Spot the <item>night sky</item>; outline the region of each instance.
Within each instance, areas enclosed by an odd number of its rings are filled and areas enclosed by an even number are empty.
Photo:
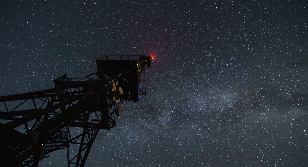
[[[66,73],[71,77],[83,77],[96,70],[95,60],[104,54],[134,54],[155,55],[156,59],[147,71],[147,95],[136,103],[123,104],[124,112],[118,119],[117,126],[109,131],[105,130],[100,132],[91,150],[86,166],[92,167],[111,166],[199,166],[220,167],[271,166],[304,167],[308,166],[308,73],[308,0],[199,0],[192,1],[116,0],[104,1],[94,0],[0,0],[0,95],[16,94],[55,87],[52,80]],[[52,153],[50,157],[41,161],[39,166],[46,167],[67,166],[66,157],[66,150]]]

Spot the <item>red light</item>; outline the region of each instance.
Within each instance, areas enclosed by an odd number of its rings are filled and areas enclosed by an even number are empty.
[[[151,55],[151,60],[154,60],[155,58],[155,56],[153,55]]]

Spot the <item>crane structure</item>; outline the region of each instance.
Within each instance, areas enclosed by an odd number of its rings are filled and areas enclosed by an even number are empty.
[[[123,110],[120,105],[122,102],[132,101],[136,102],[140,99],[140,95],[146,95],[146,88],[142,83],[144,82],[145,68],[150,67],[154,56],[134,55],[119,55],[117,60],[112,60],[106,56],[96,60],[97,68],[97,72],[88,75],[84,78],[68,78],[66,74],[54,80],[55,88],[20,94],[4,96],[0,96],[0,104],[3,103],[0,113],[0,166],[21,167],[38,166],[39,161],[49,156],[51,152],[67,149],[67,161],[68,167],[74,166],[79,167],[85,166],[86,161],[98,132],[105,129],[109,130],[116,126],[116,116],[120,116]]]

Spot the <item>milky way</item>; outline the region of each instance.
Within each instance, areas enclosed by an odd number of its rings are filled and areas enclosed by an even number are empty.
[[[222,1],[209,0],[201,1],[149,1],[143,0],[129,1],[60,1],[56,0],[35,2],[22,0],[14,2],[7,1],[1,2],[0,29],[0,95],[6,95],[44,89],[53,87],[52,79],[66,73],[71,77],[82,77],[96,70],[95,60],[104,54],[144,54],[157,56],[151,68],[147,69],[147,94],[139,102],[123,104],[124,112],[117,120],[117,126],[109,131],[101,131],[92,148],[86,166],[216,166],[236,167],[243,166],[308,166],[308,86],[307,23],[308,5],[306,1],[291,1],[287,0],[265,1],[256,0]],[[40,162],[40,166],[67,166],[65,151],[58,151]]]

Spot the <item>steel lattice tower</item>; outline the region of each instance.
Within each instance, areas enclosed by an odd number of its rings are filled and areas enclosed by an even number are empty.
[[[1,166],[19,167],[30,166],[38,166],[38,162],[49,155],[52,152],[64,149],[67,149],[67,158],[68,166],[83,167],[90,152],[91,147],[99,131],[105,129],[109,130],[116,126],[116,122],[115,117],[121,115],[122,109],[119,104],[132,100],[136,102],[139,100],[139,96],[147,94],[145,86],[141,86],[144,76],[146,68],[151,66],[151,61],[154,57],[150,56],[136,55],[126,55],[120,56],[118,60],[111,60],[107,57],[96,60],[97,68],[97,72],[88,75],[84,78],[80,79],[76,78],[68,78],[66,74],[54,80],[55,88],[28,93],[4,96],[0,96],[0,101],[3,105],[4,111],[0,111],[0,138],[1,142],[0,149],[0,162]],[[78,151],[73,154],[70,151],[70,147],[79,147]]]

